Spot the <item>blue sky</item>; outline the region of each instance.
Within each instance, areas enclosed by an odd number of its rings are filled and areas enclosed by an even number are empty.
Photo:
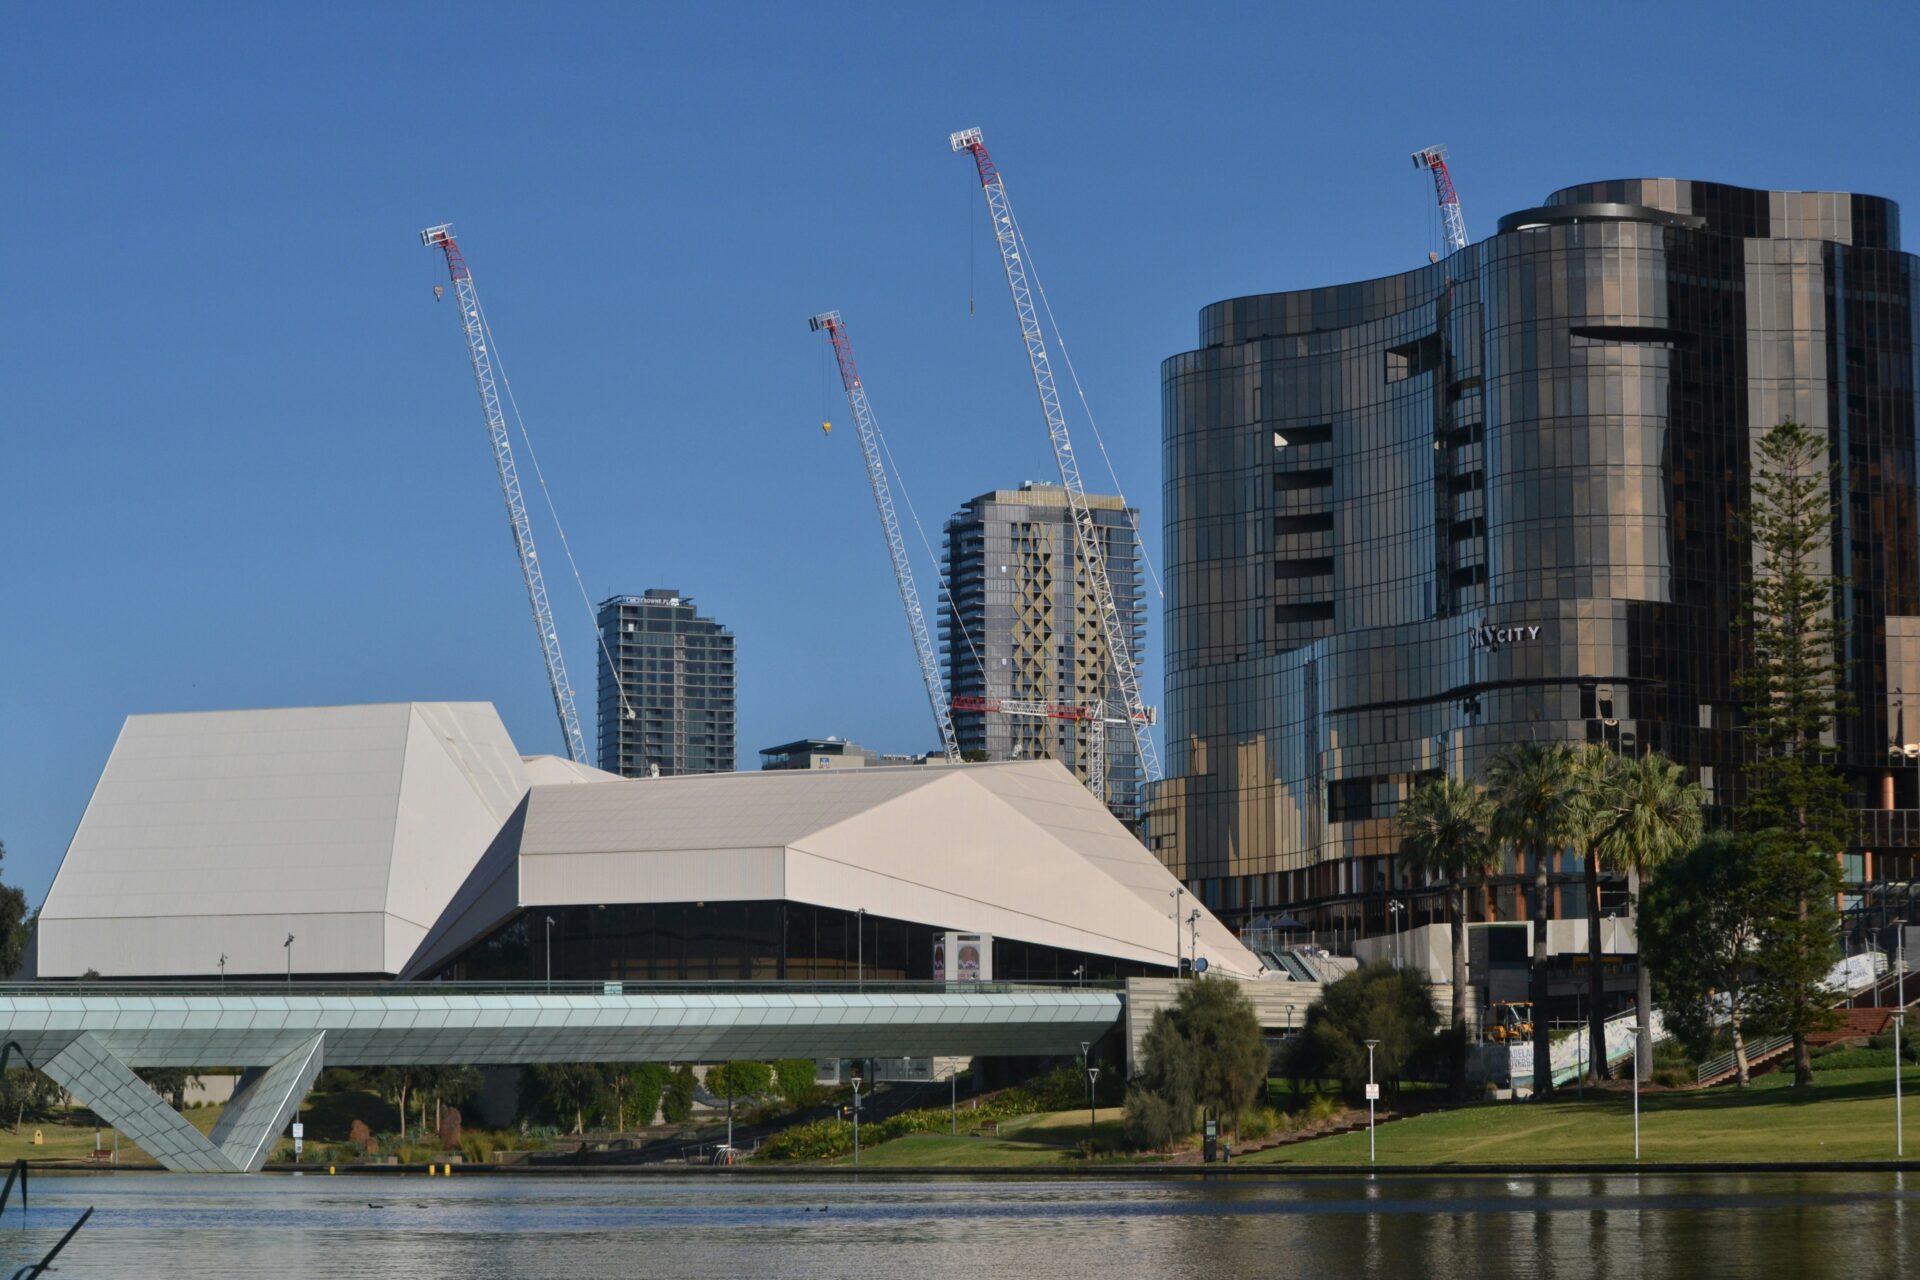
[[[451,218],[464,243],[591,595],[678,586],[739,634],[741,754],[800,735],[841,733],[887,751],[923,748],[934,738],[851,431],[819,432],[847,414],[807,315],[839,308],[927,536],[968,495],[1055,474],[969,164],[947,149],[949,131],[978,124],[1003,171],[1118,469],[1159,557],[1158,362],[1194,343],[1196,309],[1220,297],[1387,274],[1420,263],[1438,236],[1430,189],[1406,157],[1419,144],[1449,143],[1471,234],[1577,180],[1669,175],[1889,195],[1917,218],[1913,7],[1728,6],[994,6],[13,5],[0,14],[0,314],[8,547],[0,653],[0,826],[10,877],[42,896],[124,717],[135,712],[418,699],[492,699],[524,751],[561,750],[455,319],[417,230]],[[589,618],[542,517],[553,594],[583,707],[594,676]],[[1157,602],[1145,683],[1161,686]]]

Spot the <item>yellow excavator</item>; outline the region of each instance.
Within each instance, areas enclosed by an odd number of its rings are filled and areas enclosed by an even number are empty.
[[[1492,1007],[1487,1034],[1488,1038],[1497,1043],[1524,1042],[1531,1038],[1533,1031],[1533,1008],[1530,1002],[1502,1001]]]

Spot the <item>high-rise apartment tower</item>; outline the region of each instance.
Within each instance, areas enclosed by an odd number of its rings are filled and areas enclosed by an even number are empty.
[[[1104,700],[1112,717],[1125,716],[1105,653],[1100,618],[1082,570],[1064,487],[1029,482],[1016,490],[996,490],[971,499],[945,524],[944,555],[950,599],[942,601],[939,629],[952,696],[1039,701],[1060,706],[1090,707]],[[983,752],[991,761],[1051,756],[1086,776],[1085,725],[1067,718],[1025,717],[995,712],[955,711],[954,724],[962,752]],[[1142,660],[1144,643],[1143,589],[1135,539],[1136,513],[1115,496],[1087,496],[1103,544],[1109,578],[1136,664]],[[1141,799],[1141,769],[1129,728],[1123,720],[1105,727],[1106,788],[1109,807],[1125,822],[1134,822]]]
[[[600,603],[597,613],[600,635],[598,703],[600,768],[628,777],[671,776],[732,771],[735,766],[735,637],[723,625],[698,615],[693,600],[672,589],[653,589],[638,596],[615,596]],[[621,675],[616,684],[609,656]]]

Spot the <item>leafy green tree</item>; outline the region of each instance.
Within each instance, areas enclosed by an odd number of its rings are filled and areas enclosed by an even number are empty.
[[[1157,1011],[1142,1042],[1140,1086],[1166,1102],[1176,1137],[1191,1132],[1196,1106],[1236,1120],[1264,1090],[1270,1056],[1251,1005],[1233,979],[1205,977],[1182,984],[1174,1006]]]
[[[1466,1082],[1468,971],[1467,930],[1469,879],[1484,878],[1497,863],[1497,852],[1491,836],[1493,804],[1484,793],[1470,784],[1443,776],[1421,786],[1399,809],[1394,822],[1403,841],[1401,857],[1407,866],[1430,877],[1448,882],[1448,910],[1452,948],[1452,1024],[1456,1044],[1452,1071],[1455,1093],[1464,1093]]]
[[[1533,1007],[1534,1094],[1539,1098],[1551,1094],[1551,1074],[1545,1066],[1550,1056],[1548,1009],[1550,870],[1553,857],[1579,837],[1577,797],[1578,785],[1574,753],[1565,746],[1523,742],[1507,748],[1494,758],[1488,772],[1488,789],[1495,805],[1494,834],[1515,850],[1519,860],[1530,854],[1533,861],[1533,950],[1530,997]]]
[[[708,1093],[725,1099],[766,1097],[774,1092],[774,1070],[765,1062],[741,1061],[715,1065],[708,1069],[705,1082]]]
[[[1723,1013],[1731,1032],[1740,1088],[1750,1083],[1744,1033],[1751,1024],[1757,1001],[1754,951],[1774,895],[1761,862],[1749,856],[1746,845],[1730,833],[1714,833],[1667,863],[1644,889],[1636,927],[1643,966],[1651,971],[1653,992],[1667,1027],[1696,1058],[1709,1057]]]
[[[12,1128],[17,1131],[28,1115],[38,1118],[47,1114],[64,1094],[63,1088],[39,1070],[11,1068],[0,1074],[0,1109],[13,1114]]]
[[[781,1059],[773,1064],[777,1091],[782,1100],[793,1106],[801,1105],[815,1086],[817,1072],[814,1060],[809,1058]]]
[[[428,1079],[429,1068],[417,1066],[385,1067],[372,1075],[371,1082],[384,1098],[394,1104],[398,1110],[400,1127],[399,1137],[404,1141],[408,1132],[408,1101],[417,1088]]]
[[[1657,752],[1620,762],[1608,791],[1612,815],[1600,843],[1600,856],[1608,865],[1628,872],[1630,889],[1636,903],[1657,868],[1696,845],[1702,835],[1704,793],[1698,783],[1688,778],[1683,768]],[[1648,1080],[1652,1074],[1651,971],[1647,963],[1637,965],[1635,1066],[1638,1079]]]
[[[1179,1113],[1168,1101],[1148,1088],[1136,1085],[1127,1089],[1122,1120],[1123,1135],[1129,1147],[1138,1151],[1160,1151],[1171,1147],[1175,1140],[1191,1130],[1191,1110]],[[1177,1123],[1179,1114],[1189,1117],[1184,1125]]]
[[[38,912],[29,913],[24,893],[19,887],[0,883],[0,979],[10,978],[20,970],[24,961],[26,946]],[[0,863],[4,863],[5,851],[4,842],[0,840]]]
[[[1833,958],[1838,859],[1853,833],[1844,780],[1830,764],[1829,736],[1837,719],[1853,709],[1844,687],[1845,620],[1834,604],[1844,585],[1832,569],[1833,476],[1825,437],[1790,419],[1769,430],[1757,445],[1749,509],[1742,521],[1756,559],[1740,619],[1749,650],[1734,677],[1744,705],[1748,743],[1756,758],[1745,768],[1746,798],[1735,818],[1753,858],[1760,862],[1780,901],[1761,927],[1757,952],[1765,1002],[1778,1013],[1781,1027],[1792,1034],[1796,1087],[1812,1083],[1812,1068],[1807,1036],[1831,1020],[1830,1000],[1822,985]]]
[[[1430,1049],[1439,1020],[1426,985],[1419,974],[1378,960],[1328,985],[1308,1013],[1298,1052],[1303,1059],[1302,1072],[1316,1078],[1339,1078],[1349,1096],[1359,1096],[1368,1077],[1367,1040],[1375,1040],[1374,1077],[1392,1093],[1415,1055]]]
[[[1574,748],[1572,814],[1575,846],[1583,857],[1587,906],[1589,1045],[1587,1059],[1595,1076],[1604,1080],[1609,1074],[1605,1041],[1606,1017],[1602,1000],[1604,968],[1601,891],[1602,847],[1611,827],[1619,818],[1613,806],[1622,763],[1617,753],[1599,744],[1587,743]]]
[[[659,1112],[663,1095],[672,1077],[671,1069],[660,1063],[646,1063],[615,1072],[620,1079],[615,1091],[619,1117],[619,1126],[624,1129],[630,1124],[636,1127],[652,1125],[655,1115]]]
[[[530,1100],[536,1109],[559,1118],[572,1117],[574,1135],[584,1134],[589,1114],[597,1119],[607,1097],[606,1069],[598,1063],[549,1063],[532,1065],[524,1079],[531,1083],[531,1099],[523,1098],[523,1105]]]
[[[682,1064],[675,1069],[667,1085],[661,1104],[662,1117],[666,1123],[676,1125],[684,1123],[691,1117],[695,1093],[695,1079],[691,1065]]]

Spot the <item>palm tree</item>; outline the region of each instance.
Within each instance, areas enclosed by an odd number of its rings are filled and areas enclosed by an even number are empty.
[[[1573,752],[1566,745],[1523,743],[1507,748],[1494,758],[1488,770],[1488,787],[1495,807],[1494,836],[1522,856],[1530,852],[1534,860],[1533,945],[1531,988],[1533,1036],[1533,1094],[1536,1099],[1548,1097],[1552,1089],[1548,1004],[1548,960],[1549,872],[1552,855],[1570,844],[1577,834],[1576,777]]]
[[[1447,881],[1452,948],[1452,1026],[1455,1039],[1454,1086],[1457,1093],[1464,1093],[1466,1080],[1468,959],[1467,934],[1469,879],[1486,875],[1496,861],[1496,850],[1490,834],[1493,815],[1492,803],[1482,791],[1467,783],[1442,777],[1423,784],[1399,809],[1394,822],[1403,840],[1402,857],[1410,869]]]
[[[1600,844],[1601,857],[1611,868],[1627,871],[1637,931],[1640,893],[1647,877],[1666,861],[1693,846],[1702,837],[1704,792],[1699,783],[1688,778],[1683,768],[1657,752],[1622,762],[1611,790],[1613,817]],[[1651,1075],[1652,1036],[1648,1023],[1651,1007],[1650,971],[1645,963],[1639,963],[1636,992],[1637,1036],[1635,1054],[1636,1075],[1643,1081]]]
[[[1587,1059],[1598,1078],[1604,1079],[1609,1075],[1605,1042],[1605,1015],[1602,1003],[1603,950],[1600,926],[1600,847],[1615,817],[1612,800],[1621,762],[1619,755],[1603,746],[1590,743],[1574,748],[1574,794],[1575,844],[1584,857],[1587,893],[1589,1048]]]

